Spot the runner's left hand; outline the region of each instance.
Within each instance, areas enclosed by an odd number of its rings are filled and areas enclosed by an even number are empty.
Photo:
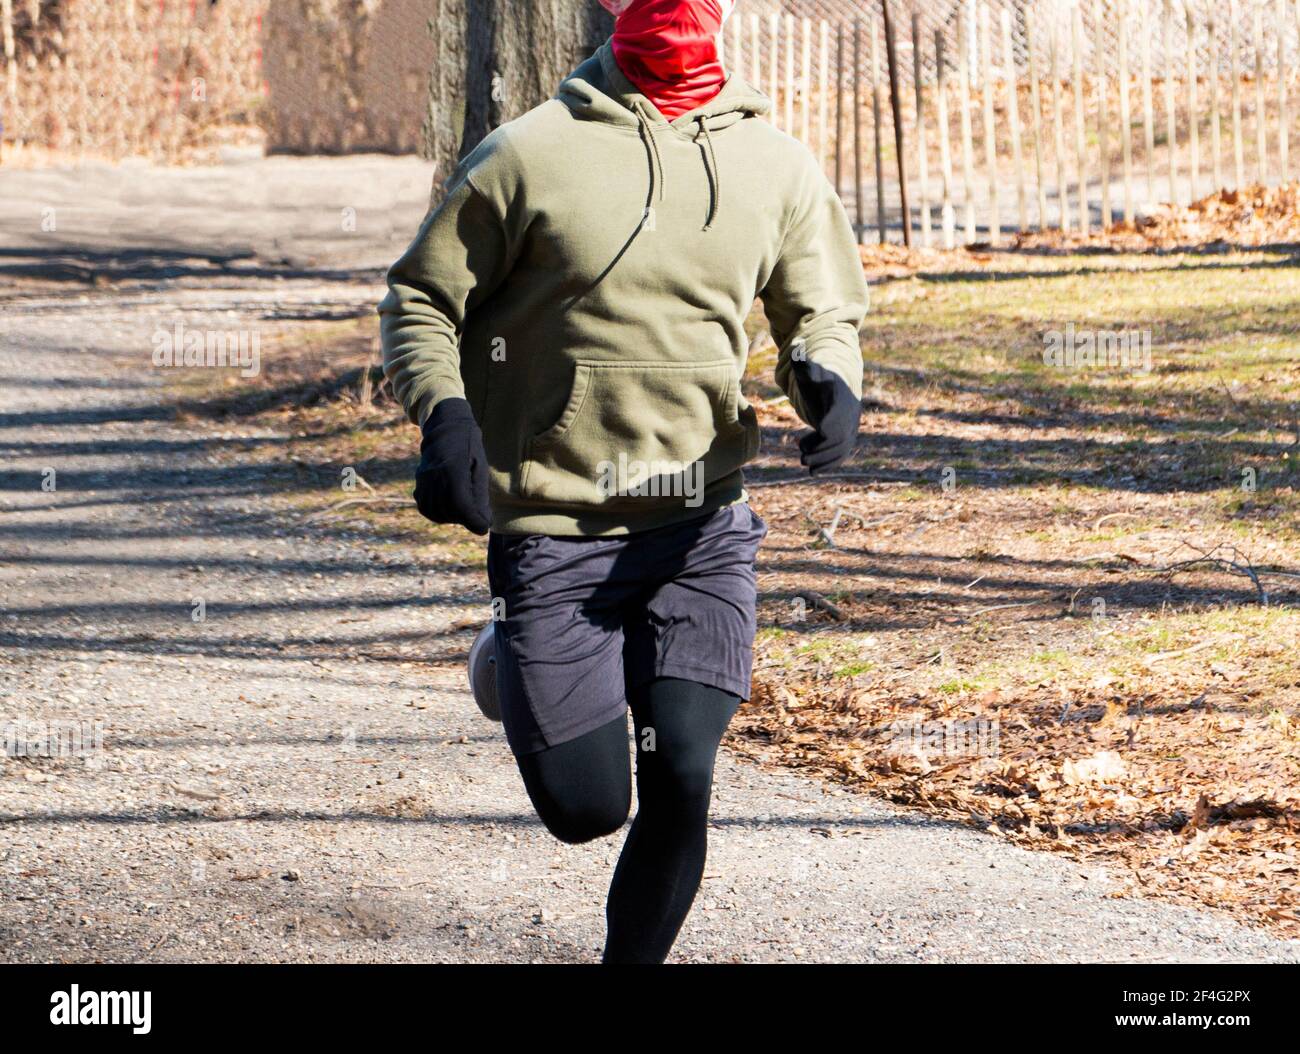
[[[813,361],[803,359],[793,362],[795,380],[807,413],[806,421],[814,429],[800,438],[801,461],[813,476],[830,470],[842,463],[854,449],[858,433],[862,404],[842,378]]]

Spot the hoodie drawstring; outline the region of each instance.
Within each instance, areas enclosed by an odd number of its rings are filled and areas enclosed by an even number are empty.
[[[698,125],[696,136],[697,143],[702,130],[706,148],[704,152],[704,165],[710,181],[711,198],[709,212],[703,230],[709,232],[718,213],[721,193],[720,174],[713,142],[705,117],[702,113],[696,118]]]
[[[636,100],[631,107],[635,113],[650,169],[650,184],[649,203],[665,199],[666,179],[658,141],[654,126],[640,102]],[[696,117],[697,128],[694,140],[700,147],[706,173],[710,186],[710,205],[703,231],[709,231],[717,217],[720,206],[721,193],[720,174],[714,145],[704,113]],[[704,142],[700,144],[701,134]]]
[[[656,197],[662,202],[666,183],[662,161],[656,136],[650,121],[639,101],[632,106],[637,116],[643,142],[645,146],[650,167],[650,201],[652,204]]]

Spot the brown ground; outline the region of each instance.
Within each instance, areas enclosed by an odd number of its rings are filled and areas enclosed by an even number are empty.
[[[1291,936],[1300,935],[1296,792],[1300,760],[1300,641],[1295,404],[1300,378],[1289,336],[1297,330],[1300,277],[1289,258],[1268,254],[1091,257],[979,252],[929,255],[922,267],[874,268],[876,305],[863,337],[869,369],[863,455],[838,478],[810,483],[794,461],[799,424],[771,384],[771,349],[757,314],[750,389],[765,428],[764,455],[750,473],[753,503],[771,528],[760,558],[760,625],[756,697],[735,725],[734,747],[757,759],[807,770],[1038,848],[1100,859],[1129,873],[1133,891],[1229,908]],[[479,548],[453,530],[427,531],[406,501],[415,440],[379,379],[371,318],[287,330],[253,392],[238,384],[224,404],[205,391],[193,412],[252,416],[297,435],[290,452],[305,466],[354,464],[363,483],[322,503],[320,489],[304,487],[304,511],[324,522],[349,522],[475,561]],[[1115,327],[1139,323],[1153,331],[1156,365],[1150,375],[1053,375],[1034,360],[1046,319]],[[459,664],[471,626],[441,659]],[[1242,467],[1258,470],[1258,490],[1240,488]]]

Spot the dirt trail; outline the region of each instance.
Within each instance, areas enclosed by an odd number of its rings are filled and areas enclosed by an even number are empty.
[[[26,288],[17,267],[0,296],[0,722],[103,722],[103,750],[87,759],[8,760],[0,770],[0,955],[6,960],[590,961],[599,954],[603,896],[620,840],[573,848],[554,842],[533,818],[498,728],[479,717],[454,663],[431,675],[412,660],[459,646],[487,598],[482,572],[449,556],[432,566],[397,546],[310,522],[282,498],[303,467],[243,464],[228,451],[284,444],[285,436],[240,425],[198,426],[177,419],[149,352],[158,323],[233,330],[270,318],[338,316],[375,300],[374,274],[216,274],[196,285],[185,253],[215,254],[208,230],[202,246],[169,245],[168,272],[133,276],[133,285]],[[724,756],[719,769],[708,878],[674,956],[680,961],[823,961],[1300,960],[1300,947],[1213,914],[1107,895],[1118,885],[1095,868],[1011,847],[996,839]],[[331,174],[342,185],[409,180],[408,164],[338,161]],[[420,205],[410,197],[366,251],[395,255],[389,228],[414,229]],[[40,281],[79,244],[75,234],[41,252]],[[243,203],[238,230],[255,228],[257,201]],[[148,237],[120,235],[152,260]],[[154,176],[158,194],[180,185],[170,174]]]

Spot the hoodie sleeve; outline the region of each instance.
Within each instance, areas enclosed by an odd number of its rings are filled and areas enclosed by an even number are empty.
[[[379,306],[384,372],[411,420],[421,425],[437,403],[450,398],[466,398],[460,370],[460,338],[466,317],[498,287],[512,266],[518,246],[508,232],[505,217],[516,172],[499,128],[461,162],[448,184],[445,199],[425,219],[414,241],[387,273],[388,292]]]
[[[801,355],[839,376],[857,397],[862,397],[863,367],[858,331],[867,310],[868,293],[858,248],[844,207],[825,177],[811,162],[800,206],[785,235],[780,253],[767,284],[759,293],[779,352],[774,378],[802,420],[816,427],[796,385],[792,362]]]

